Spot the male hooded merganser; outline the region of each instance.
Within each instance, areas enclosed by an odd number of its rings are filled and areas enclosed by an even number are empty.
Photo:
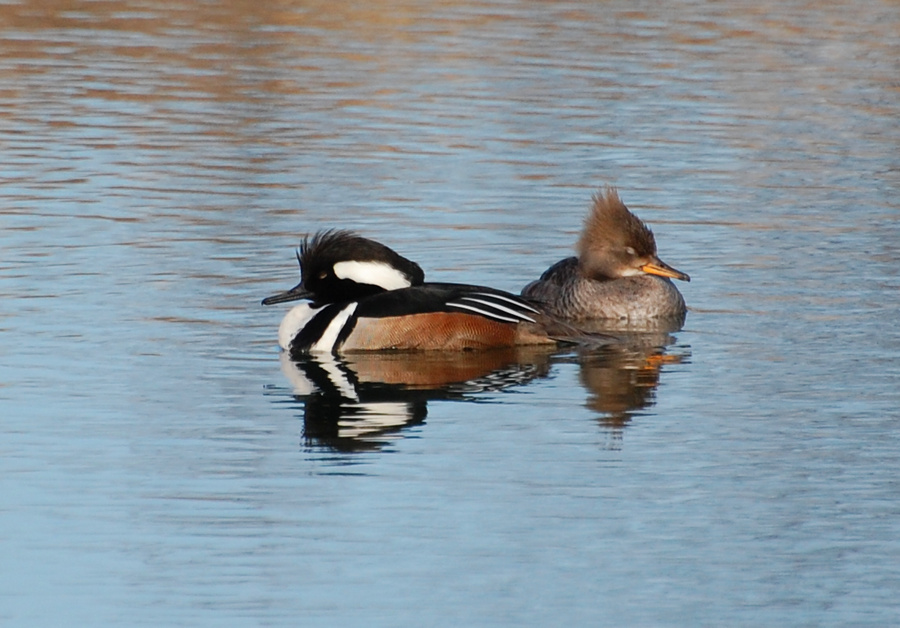
[[[284,318],[279,329],[279,345],[293,356],[319,352],[344,352],[393,349],[439,349],[454,350],[554,343],[552,328],[562,335],[572,330],[517,296],[493,288],[449,283],[425,283],[423,269],[386,246],[350,232],[329,230],[320,232],[304,240],[297,254],[301,269],[301,282],[291,290],[263,299],[263,305],[303,299],[312,301],[293,307]]]
[[[650,229],[623,204],[613,187],[593,196],[593,204],[577,246],[578,256],[561,260],[544,272],[539,280],[532,282],[523,289],[522,296],[541,304],[545,311],[565,320],[580,321],[596,319],[612,319],[634,321],[653,319],[684,319],[686,309],[684,298],[669,278],[690,281],[690,277],[659,260],[654,237]]]

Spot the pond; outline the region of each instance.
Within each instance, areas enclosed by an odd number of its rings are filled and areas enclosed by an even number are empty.
[[[0,619],[4,626],[458,625],[892,625],[900,618],[900,329],[900,88],[900,7],[887,3],[716,3],[470,2],[194,3],[72,0],[0,3],[0,251],[0,546]],[[554,262],[571,254],[594,191],[614,184],[625,203],[653,228],[662,259],[692,276],[679,286],[690,308],[684,328],[628,335],[622,346],[429,355],[383,354],[290,361],[277,348],[277,328],[287,306],[261,307],[260,299],[297,283],[295,249],[305,235],[325,228],[351,229],[388,245],[422,265],[429,279],[487,285],[516,293]]]

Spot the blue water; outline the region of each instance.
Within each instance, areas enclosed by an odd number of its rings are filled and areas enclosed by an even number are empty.
[[[393,3],[367,8],[337,1],[326,5],[77,2],[0,4],[0,550],[0,622],[5,626],[435,625],[786,626],[891,625],[900,622],[900,330],[900,124],[900,8],[888,3],[667,3]],[[304,395],[275,343],[282,307],[261,308],[260,299],[297,282],[294,248],[304,234],[326,227],[353,228],[420,262],[430,280],[478,283],[515,291],[571,251],[593,190],[613,183],[626,203],[654,228],[662,259],[693,277],[680,287],[691,309],[684,329],[614,353],[566,349],[467,363],[379,358],[327,366],[362,380],[355,399]],[[448,372],[467,376],[451,383],[383,386],[414,378],[448,379]]]

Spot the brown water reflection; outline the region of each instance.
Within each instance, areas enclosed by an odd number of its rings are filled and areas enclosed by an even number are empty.
[[[429,216],[448,227],[474,229],[472,210],[484,210],[485,227],[524,228],[497,210],[521,211],[524,204],[581,195],[601,183],[614,183],[656,156],[670,176],[622,187],[639,200],[641,187],[654,193],[648,203],[679,223],[701,224],[722,201],[717,192],[747,178],[762,189],[781,184],[827,188],[841,154],[874,148],[849,144],[850,136],[877,134],[896,113],[896,9],[889,3],[869,3],[862,9],[840,4],[789,3],[776,14],[747,4],[695,5],[660,12],[614,3],[539,3],[527,7],[469,3],[249,3],[69,2],[0,4],[0,119],[13,135],[14,150],[33,166],[10,177],[43,198],[48,184],[67,186],[99,200],[96,185],[125,196],[150,193],[162,203],[188,191],[224,197],[207,203],[209,210],[255,203],[273,212],[296,212],[297,204],[358,205],[373,197],[423,209],[462,211],[467,217]],[[455,184],[484,185],[483,198],[458,197],[445,188]],[[383,219],[411,217],[416,227],[436,223],[414,213],[381,208]],[[487,184],[501,176],[519,184],[494,198]],[[788,164],[806,174],[804,182],[781,179]],[[695,142],[709,145],[686,161],[677,157]],[[550,231],[554,223],[538,211],[529,223]],[[102,181],[109,163],[116,166],[116,177]],[[731,189],[733,203],[753,202]],[[650,121],[656,117],[666,122],[666,134]],[[352,211],[356,223],[366,221],[366,212]],[[635,150],[642,145],[651,152],[638,160]],[[144,205],[131,210],[142,215],[154,210]],[[896,159],[876,169],[897,169]],[[670,216],[679,203],[686,211]]]
[[[674,353],[668,353],[660,346],[641,344],[621,347],[609,347],[598,354],[583,356],[580,362],[580,377],[582,384],[589,393],[587,406],[599,414],[602,425],[619,430],[627,425],[636,414],[651,407],[654,403],[662,369],[666,366],[684,363],[690,358],[689,348],[681,347]]]

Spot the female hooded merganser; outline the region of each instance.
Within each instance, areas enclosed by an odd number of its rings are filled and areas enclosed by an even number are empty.
[[[263,306],[306,298],[312,301],[293,307],[284,318],[279,329],[279,345],[293,356],[319,352],[344,352],[393,349],[436,349],[455,350],[555,343],[550,330],[554,328],[563,335],[572,330],[519,297],[493,288],[449,283],[425,283],[423,269],[386,246],[347,231],[321,231],[304,241],[297,254],[301,269],[301,282],[291,290],[263,299]]]
[[[669,278],[690,281],[690,277],[659,260],[654,237],[650,229],[623,204],[614,188],[607,188],[605,192],[594,195],[593,204],[577,246],[578,256],[564,259],[551,266],[539,279],[527,285],[521,295],[538,303],[548,312],[564,320],[581,321],[596,319],[612,319],[634,321],[657,319],[684,319],[686,312],[685,300]]]

